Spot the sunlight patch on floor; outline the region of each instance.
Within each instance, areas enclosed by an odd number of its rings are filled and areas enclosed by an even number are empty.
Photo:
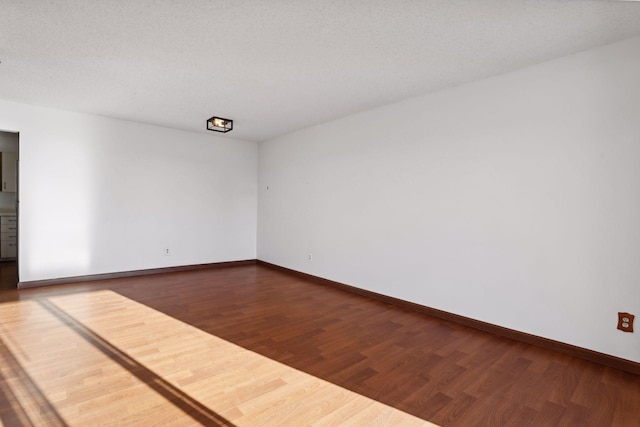
[[[428,422],[240,347],[111,291],[103,290],[92,292],[0,304],[0,338],[2,342],[0,392],[10,397],[13,409],[10,415],[18,419],[26,417],[35,425],[135,425],[156,423],[162,425],[192,425],[196,423],[243,426],[270,425],[436,426]]]

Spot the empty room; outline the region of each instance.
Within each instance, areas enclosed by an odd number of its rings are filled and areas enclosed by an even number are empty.
[[[154,1],[0,0],[0,426],[640,426],[640,236],[640,1],[582,0],[221,1],[213,0]]]

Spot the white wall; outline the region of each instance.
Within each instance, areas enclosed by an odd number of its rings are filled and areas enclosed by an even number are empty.
[[[4,101],[0,101],[0,130],[20,132],[20,213],[19,236],[20,280],[26,281],[174,266],[248,259],[256,258],[256,191],[257,147],[256,143],[224,138],[217,135],[182,131]],[[171,256],[163,256],[165,246],[171,249]]]
[[[262,143],[259,148],[258,258],[282,266],[491,323],[640,362],[640,334],[617,331],[617,311],[640,312],[640,37],[522,70],[344,118]]]

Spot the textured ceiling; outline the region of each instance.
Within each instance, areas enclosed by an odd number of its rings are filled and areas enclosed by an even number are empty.
[[[214,114],[234,119],[234,131],[227,136],[258,141],[369,108],[519,68],[640,34],[640,2],[562,0],[254,0],[219,1],[215,0],[46,0],[0,0],[0,98],[203,132],[206,119]]]

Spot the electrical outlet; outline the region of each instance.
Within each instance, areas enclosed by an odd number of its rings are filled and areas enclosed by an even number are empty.
[[[167,247],[166,249],[165,247],[163,252],[165,256],[169,256],[171,254],[170,250],[171,249]]]
[[[307,258],[308,262],[312,262],[313,261],[313,257],[311,253],[308,253],[308,254]]]
[[[635,316],[629,313],[623,312],[619,312],[618,315],[618,324],[617,329],[618,329],[624,332],[633,332],[633,324],[634,318]]]

